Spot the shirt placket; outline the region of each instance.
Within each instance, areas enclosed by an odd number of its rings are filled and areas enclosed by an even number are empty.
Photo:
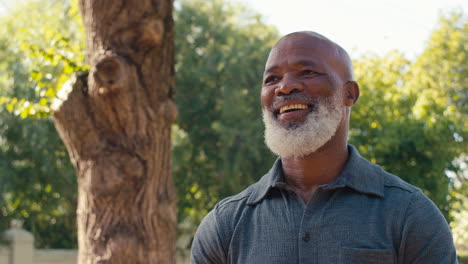
[[[318,258],[318,249],[320,245],[320,232],[317,227],[321,225],[321,209],[323,206],[323,196],[322,191],[319,187],[303,210],[303,214],[299,228],[298,241],[298,252],[299,254],[298,259],[299,264],[322,263]]]

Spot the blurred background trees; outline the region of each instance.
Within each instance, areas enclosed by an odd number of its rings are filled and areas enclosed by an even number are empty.
[[[23,219],[25,228],[35,233],[37,246],[65,248],[76,246],[76,178],[65,149],[48,114],[49,108],[56,91],[83,60],[83,41],[78,14],[78,9],[59,1],[52,4],[48,1],[32,1],[17,5],[8,16],[1,18],[0,41],[0,124],[0,230],[6,230],[11,219]]]
[[[191,236],[204,215],[222,198],[240,191],[266,173],[275,158],[264,146],[259,96],[263,69],[269,50],[280,35],[274,27],[265,24],[259,14],[240,5],[225,1],[181,0],[175,2],[176,42],[176,99],[180,112],[178,121],[173,127],[173,167],[178,195],[179,235],[188,237],[180,246],[187,247]],[[395,50],[384,56],[366,55],[354,59],[356,77],[361,87],[361,98],[352,111],[350,140],[365,157],[420,188],[434,201],[451,223],[460,249],[468,243],[466,212],[468,189],[467,149],[468,127],[468,79],[468,20],[464,13],[454,11],[441,16],[438,27],[432,34],[423,53],[411,61]],[[9,14],[1,18],[0,56],[0,231],[5,229],[11,219],[22,219],[26,229],[30,230],[39,238],[36,247],[76,248],[76,180],[65,150],[48,115],[55,99],[60,96],[60,89],[72,73],[86,68],[83,63],[83,35],[78,9],[75,2],[39,0],[21,3]]]
[[[228,4],[221,0],[210,1],[194,0],[193,1],[180,1],[175,15],[176,29],[176,99],[179,109],[179,116],[174,134],[173,170],[179,197],[179,219],[184,223],[183,228],[190,233],[194,232],[199,222],[220,198],[238,192],[253,182],[269,169],[274,158],[267,150],[263,143],[263,128],[259,104],[260,82],[263,75],[264,65],[270,48],[279,37],[275,28],[263,24],[259,15],[241,6]]]

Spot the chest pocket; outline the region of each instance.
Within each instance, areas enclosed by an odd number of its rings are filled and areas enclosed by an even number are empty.
[[[391,264],[395,263],[393,254],[392,250],[380,249],[353,248],[342,247],[341,250],[340,259],[339,263],[354,264],[369,264],[373,263],[378,264]]]

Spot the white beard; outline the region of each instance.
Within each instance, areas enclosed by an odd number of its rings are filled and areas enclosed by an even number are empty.
[[[334,96],[326,98],[320,98],[316,99],[316,103],[312,112],[308,113],[306,119],[302,124],[291,126],[288,128],[283,124],[274,116],[273,112],[264,108],[263,110],[263,119],[265,126],[265,142],[269,149],[274,153],[284,158],[295,157],[302,157],[316,151],[331,139],[335,134],[343,116],[343,110],[341,93],[337,91]]]

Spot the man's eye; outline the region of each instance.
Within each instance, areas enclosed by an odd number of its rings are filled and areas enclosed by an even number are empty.
[[[303,75],[318,75],[318,73],[311,70],[304,70],[300,73]]]
[[[275,82],[279,80],[280,79],[276,76],[270,76],[266,78],[264,82],[264,84],[270,84]]]

